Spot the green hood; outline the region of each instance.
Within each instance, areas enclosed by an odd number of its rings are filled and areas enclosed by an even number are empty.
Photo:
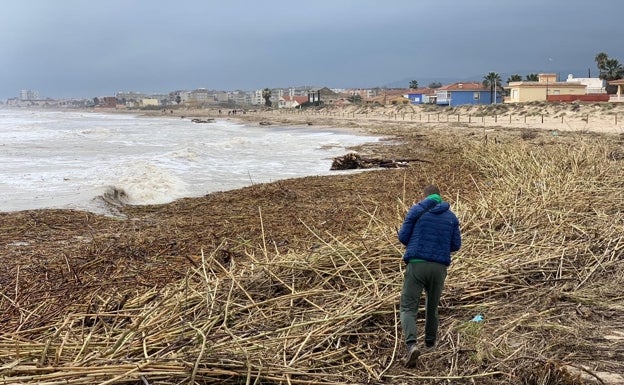
[[[427,195],[427,199],[431,199],[437,202],[438,204],[442,202],[442,199],[440,195],[438,194],[432,194],[428,196]]]

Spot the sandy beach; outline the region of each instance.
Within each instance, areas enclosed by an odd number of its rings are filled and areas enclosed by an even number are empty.
[[[230,114],[224,109],[178,109],[174,110],[142,112],[151,115],[171,116],[189,118],[213,118],[232,119],[257,123],[262,122],[277,125],[309,125],[338,127],[359,130],[371,130],[376,133],[383,132],[385,124],[408,127],[446,128],[505,129],[534,130],[573,132],[591,132],[617,134],[624,132],[624,103],[556,103],[534,102],[526,104],[505,104],[458,107],[454,108],[425,105],[359,105],[331,106],[323,108],[302,110],[256,108],[247,110],[239,110],[237,114]]]
[[[258,110],[232,115],[213,109],[139,112],[146,115],[180,119],[207,118],[236,120],[254,125],[334,127],[386,136],[387,140],[352,150],[366,157],[407,161],[405,167],[377,169],[345,175],[291,179],[156,206],[120,207],[116,218],[69,210],[39,210],[0,214],[2,257],[2,330],[6,343],[0,346],[0,355],[13,364],[5,373],[6,383],[35,383],[57,378],[83,383],[121,378],[152,383],[177,383],[191,376],[202,383],[239,383],[256,379],[269,383],[412,383],[514,383],[537,384],[624,383],[621,287],[622,281],[622,177],[624,106],[609,104],[534,104],[519,106],[505,105],[440,109],[424,106],[346,106],[307,111]],[[461,219],[464,248],[454,257],[440,311],[440,340],[436,351],[424,355],[416,372],[401,366],[402,345],[395,316],[402,277],[401,252],[395,233],[407,208],[418,199],[422,185],[436,182]],[[485,316],[485,323],[469,322],[477,313]]]

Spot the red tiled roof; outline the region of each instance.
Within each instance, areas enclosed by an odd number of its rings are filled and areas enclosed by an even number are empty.
[[[439,90],[462,91],[489,91],[489,88],[484,87],[482,83],[476,82],[458,82],[452,84],[441,87]]]
[[[298,104],[302,104],[308,102],[308,97],[306,96],[283,96],[283,99],[286,101],[294,101],[298,103]]]

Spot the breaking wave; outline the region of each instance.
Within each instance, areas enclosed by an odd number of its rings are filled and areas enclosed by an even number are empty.
[[[168,169],[154,165],[148,162],[135,162],[130,165],[122,167],[123,173],[117,176],[112,184],[106,187],[100,198],[112,206],[162,204],[167,203],[188,195],[188,188],[187,184]]]

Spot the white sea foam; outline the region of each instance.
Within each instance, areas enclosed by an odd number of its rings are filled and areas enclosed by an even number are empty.
[[[134,205],[141,204],[160,204],[184,197],[188,195],[188,185],[171,170],[166,168],[157,166],[145,161],[140,161],[136,162],[129,162],[121,167],[121,173],[113,185],[116,190],[124,192],[123,203]]]
[[[28,111],[13,109],[0,109],[0,211],[10,211],[43,208],[72,208],[102,212],[101,201],[93,198],[106,196],[109,201],[126,204],[146,204],[167,203],[180,198],[201,196],[211,192],[235,189],[255,183],[269,182],[287,178],[335,173],[329,170],[332,158],[344,154],[348,147],[377,140],[379,138],[351,134],[340,130],[281,128],[250,126],[223,120],[207,124],[196,124],[187,119],[137,117],[125,114],[109,114],[63,111]]]

